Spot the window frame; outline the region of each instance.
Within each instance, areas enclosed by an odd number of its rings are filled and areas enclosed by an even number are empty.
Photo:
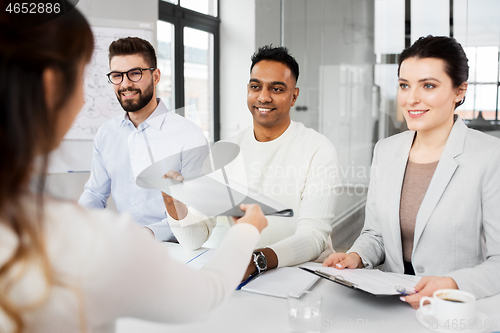
[[[219,0],[217,0],[217,11],[216,16],[206,15],[180,6],[180,0],[178,4],[173,4],[165,1],[159,0],[159,20],[171,23],[174,27],[174,52],[173,56],[174,68],[173,78],[174,92],[174,101],[175,109],[181,109],[180,115],[184,116],[185,98],[184,59],[184,28],[187,27],[207,32],[213,34],[213,62],[213,90],[214,94],[213,99],[213,138],[216,143],[220,138],[220,40]]]
[[[500,45],[499,50],[497,54],[497,74],[496,81],[491,82],[479,81],[468,81],[469,87],[474,86],[474,94],[472,98],[475,100],[477,92],[476,87],[483,85],[496,85],[495,114],[495,120],[486,120],[494,123],[498,126],[500,125],[499,112],[499,105],[500,83]],[[476,110],[475,102],[474,104],[473,115],[479,114],[479,112],[484,110]],[[471,121],[477,118],[471,119],[466,119],[467,121]],[[478,47],[476,47],[476,53]]]

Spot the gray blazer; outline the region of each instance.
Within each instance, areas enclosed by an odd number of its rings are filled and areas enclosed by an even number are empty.
[[[417,275],[449,276],[455,280],[459,289],[469,291],[479,298],[500,293],[500,140],[489,135],[469,129],[458,116],[457,118],[417,215],[412,256],[412,263]],[[400,200],[402,184],[409,153],[416,132],[408,131],[377,142],[374,152],[366,209],[365,223],[361,234],[348,252],[357,252],[365,262],[369,268],[383,264],[383,271],[404,273],[399,214]]]

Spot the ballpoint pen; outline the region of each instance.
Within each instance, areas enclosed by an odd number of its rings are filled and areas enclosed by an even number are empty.
[[[262,271],[261,273],[254,275],[250,275],[247,279],[240,283],[236,289],[237,290],[239,290],[248,283],[255,278],[261,275],[262,274],[264,273]]]
[[[415,294],[416,292],[414,288],[408,288],[401,286],[395,286],[396,291],[401,294],[405,296],[408,296],[412,294]]]

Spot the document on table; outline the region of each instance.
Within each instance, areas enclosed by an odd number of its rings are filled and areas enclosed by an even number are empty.
[[[387,273],[376,269],[345,269],[341,270],[331,267],[322,267],[315,269],[300,267],[302,269],[315,275],[351,288],[361,290],[375,296],[382,296],[399,295],[395,287],[400,286],[411,289],[417,284],[420,279],[420,277],[398,274]]]
[[[276,269],[270,270],[262,274],[241,288],[242,291],[282,298],[287,298],[288,294],[298,297],[305,291],[312,289],[320,277],[309,274],[297,267],[282,267]]]
[[[187,177],[181,182],[171,179],[162,178],[164,174],[173,169],[178,156],[170,156],[154,163],[139,174],[136,180],[137,185],[144,188],[158,189],[209,217],[218,216],[243,216],[244,212],[239,208],[239,204],[258,204],[265,215],[271,215],[285,217],[293,217],[293,210],[229,178],[225,170],[226,165],[239,155],[239,147],[231,142],[216,143],[212,148],[211,153],[203,163],[203,167],[198,175]]]
[[[214,255],[216,251],[216,249],[208,249],[200,253],[188,261],[186,264],[191,267],[196,269],[200,269],[204,267],[210,260]]]

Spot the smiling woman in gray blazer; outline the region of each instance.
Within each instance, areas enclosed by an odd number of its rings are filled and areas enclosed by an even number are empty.
[[[500,139],[469,129],[453,111],[464,102],[467,87],[468,69],[466,56],[461,46],[453,38],[428,36],[421,38],[400,54],[398,71],[399,77],[398,102],[410,130],[380,141],[375,147],[366,208],[365,224],[360,236],[348,252],[332,254],[322,265],[340,268],[371,268],[382,264],[385,271],[419,275],[424,276],[415,288],[418,293],[401,299],[417,308],[421,296],[430,296],[435,290],[449,288],[459,289],[471,292],[478,298],[500,293]]]

